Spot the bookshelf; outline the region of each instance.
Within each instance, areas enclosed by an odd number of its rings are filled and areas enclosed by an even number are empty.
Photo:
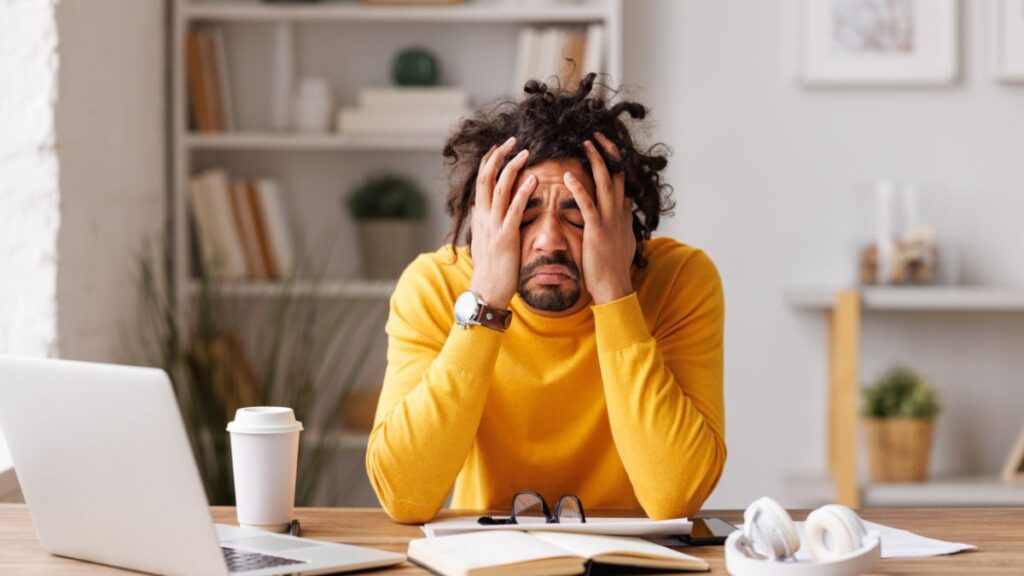
[[[837,289],[813,287],[792,288],[785,292],[785,300],[793,308],[800,311],[824,313],[827,319],[829,340],[828,437],[829,477],[791,477],[787,483],[793,487],[794,496],[821,501],[835,501],[852,507],[975,506],[1021,506],[1024,502],[1024,485],[1006,485],[997,474],[931,479],[922,483],[897,484],[862,482],[858,474],[858,414],[860,403],[859,365],[861,328],[864,314],[870,312],[959,313],[1024,313],[1024,289],[975,286],[933,286],[929,287],[871,287],[856,289]]]
[[[395,281],[360,278],[356,230],[341,202],[345,194],[368,176],[388,169],[412,176],[428,196],[428,215],[422,230],[420,252],[436,250],[442,243],[449,224],[443,210],[443,137],[424,135],[352,135],[333,132],[316,134],[274,130],[271,126],[271,71],[275,28],[288,25],[293,39],[296,79],[311,75],[329,80],[337,107],[356,104],[360,88],[389,85],[391,57],[400,49],[414,45],[430,49],[441,62],[441,84],[464,88],[473,108],[513,95],[520,31],[525,27],[603,25],[603,69],[615,82],[622,79],[622,0],[551,1],[467,0],[460,4],[429,6],[371,6],[348,0],[325,0],[315,3],[268,3],[257,0],[174,0],[172,22],[171,231],[172,283],[180,333],[187,337],[202,287],[195,276],[197,247],[190,232],[189,177],[211,168],[224,168],[231,177],[252,178],[272,177],[279,182],[298,250],[322,246],[325,235],[333,240],[318,281],[299,278],[289,282],[240,279],[217,283],[213,297],[230,301],[232,307],[267,304],[281,298],[352,300],[366,316],[386,310]],[[187,44],[190,30],[215,26],[222,34],[235,123],[231,132],[190,131]],[[350,468],[367,441],[365,433],[342,430],[334,441]],[[376,505],[368,488],[366,501],[347,504]]]

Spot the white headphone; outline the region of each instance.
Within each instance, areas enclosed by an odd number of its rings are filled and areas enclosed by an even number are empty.
[[[726,569],[732,576],[799,576],[803,575],[830,576],[853,576],[869,572],[880,558],[880,539],[876,534],[868,532],[859,516],[847,506],[831,504],[814,510],[807,518],[805,524],[807,544],[815,562],[798,562],[792,557],[800,547],[800,538],[791,517],[777,502],[766,496],[751,503],[744,513],[744,529],[730,534],[725,544]]]

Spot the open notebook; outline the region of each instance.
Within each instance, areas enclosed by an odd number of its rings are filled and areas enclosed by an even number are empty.
[[[551,576],[581,574],[586,571],[588,561],[600,566],[604,565],[682,571],[706,571],[710,568],[704,560],[637,538],[550,532],[488,531],[413,540],[409,543],[408,559],[443,576],[511,576],[526,575]]]

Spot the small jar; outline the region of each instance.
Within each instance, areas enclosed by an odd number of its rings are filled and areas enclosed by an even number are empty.
[[[301,79],[293,103],[293,125],[297,131],[305,133],[325,133],[331,131],[334,102],[330,84],[327,79],[313,77]]]

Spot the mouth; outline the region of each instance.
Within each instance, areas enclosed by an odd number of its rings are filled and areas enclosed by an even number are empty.
[[[542,285],[556,285],[564,283],[571,280],[575,280],[575,277],[567,267],[558,265],[549,265],[538,268],[530,278]]]

